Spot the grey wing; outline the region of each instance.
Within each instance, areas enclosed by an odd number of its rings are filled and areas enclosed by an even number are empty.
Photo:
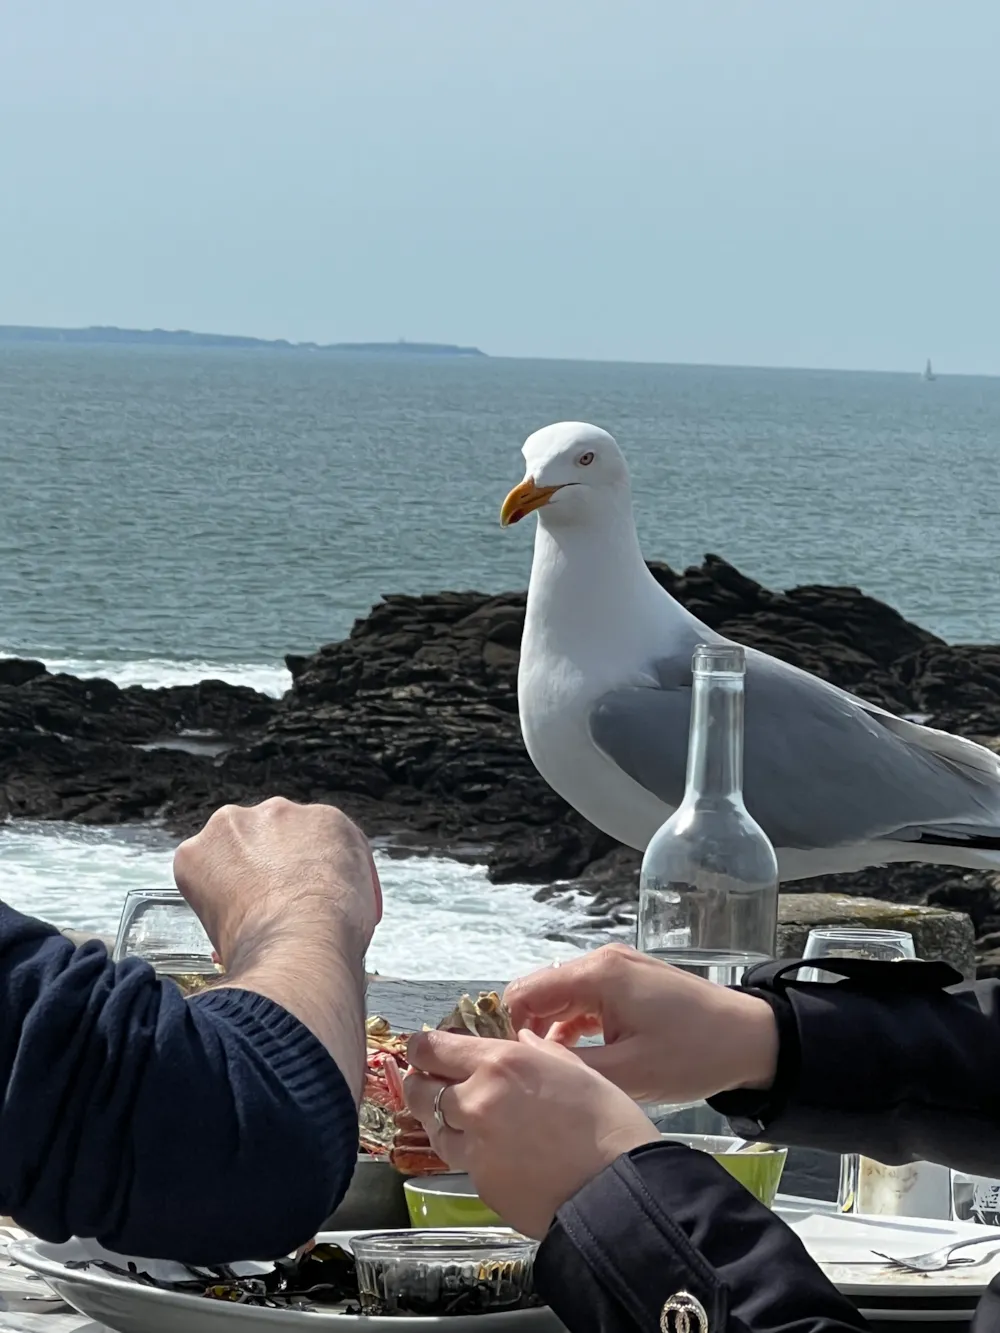
[[[936,832],[946,839],[996,838],[1000,831],[1000,762],[980,746],[900,720],[771,657],[747,650],[744,790],[749,810],[778,848],[809,849],[850,845],[885,838],[912,840]],[[604,694],[591,713],[591,734],[596,745],[627,774],[670,806],[678,805],[684,788],[691,695],[691,670],[675,661],[654,664],[660,687],[626,687]]]

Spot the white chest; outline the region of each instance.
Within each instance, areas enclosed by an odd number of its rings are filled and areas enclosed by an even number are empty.
[[[673,810],[632,780],[594,744],[590,734],[589,717],[594,695],[582,689],[571,664],[550,659],[546,670],[538,671],[539,663],[519,676],[519,708],[522,732],[528,753],[542,777],[563,799],[599,829],[619,841],[641,850]]]
[[[672,811],[628,776],[592,741],[589,722],[594,703],[611,690],[632,684],[650,684],[651,662],[668,651],[676,615],[685,615],[656,584],[643,565],[629,511],[621,531],[602,534],[561,533],[558,539],[539,522],[521,651],[518,690],[521,730],[530,758],[549,785],[591,823],[623,843],[642,849]]]

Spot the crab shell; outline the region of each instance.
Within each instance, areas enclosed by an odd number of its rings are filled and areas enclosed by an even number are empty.
[[[462,995],[455,1009],[438,1024],[438,1030],[474,1035],[481,1037],[514,1040],[516,1035],[509,1013],[500,996],[495,992],[480,992],[478,999],[474,1002],[469,995]]]
[[[402,1082],[404,1072],[408,1067],[405,1053],[409,1034],[393,1034],[387,1020],[375,1016],[366,1022],[368,1053],[364,1095],[360,1111],[360,1146],[363,1152],[385,1157],[403,1174],[437,1174],[448,1171],[448,1166],[431,1148],[427,1134],[419,1120],[405,1107]],[[482,992],[476,1001],[463,994],[455,1009],[438,1024],[438,1030],[497,1039],[516,1039],[516,1034],[503,1001],[496,992]]]

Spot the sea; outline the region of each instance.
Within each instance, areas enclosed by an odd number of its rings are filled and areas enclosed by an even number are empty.
[[[300,352],[0,345],[0,653],[40,657],[53,669],[154,686],[217,677],[279,695],[290,683],[282,658],[341,637],[385,592],[523,588],[531,565],[531,523],[502,532],[497,515],[505,493],[523,474],[520,444],[533,429],[562,418],[595,422],[616,435],[630,463],[639,530],[647,554],[681,567],[716,552],[768,585],[854,584],[954,642],[1000,641],[1000,544],[996,531],[1000,441],[1000,379],[907,375]],[[414,977],[512,976],[575,951],[546,937],[566,924],[565,908],[535,902],[530,886],[490,886],[483,870],[440,859],[395,860],[378,853],[386,910],[368,962],[384,974]],[[160,829],[16,823],[0,827],[0,898],[61,925],[113,934],[128,889],[170,885],[173,841]]]

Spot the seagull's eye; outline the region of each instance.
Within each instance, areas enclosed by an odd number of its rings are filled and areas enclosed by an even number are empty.
[[[589,466],[594,461],[595,455],[593,451],[587,451],[579,457],[578,462],[580,466]]]

